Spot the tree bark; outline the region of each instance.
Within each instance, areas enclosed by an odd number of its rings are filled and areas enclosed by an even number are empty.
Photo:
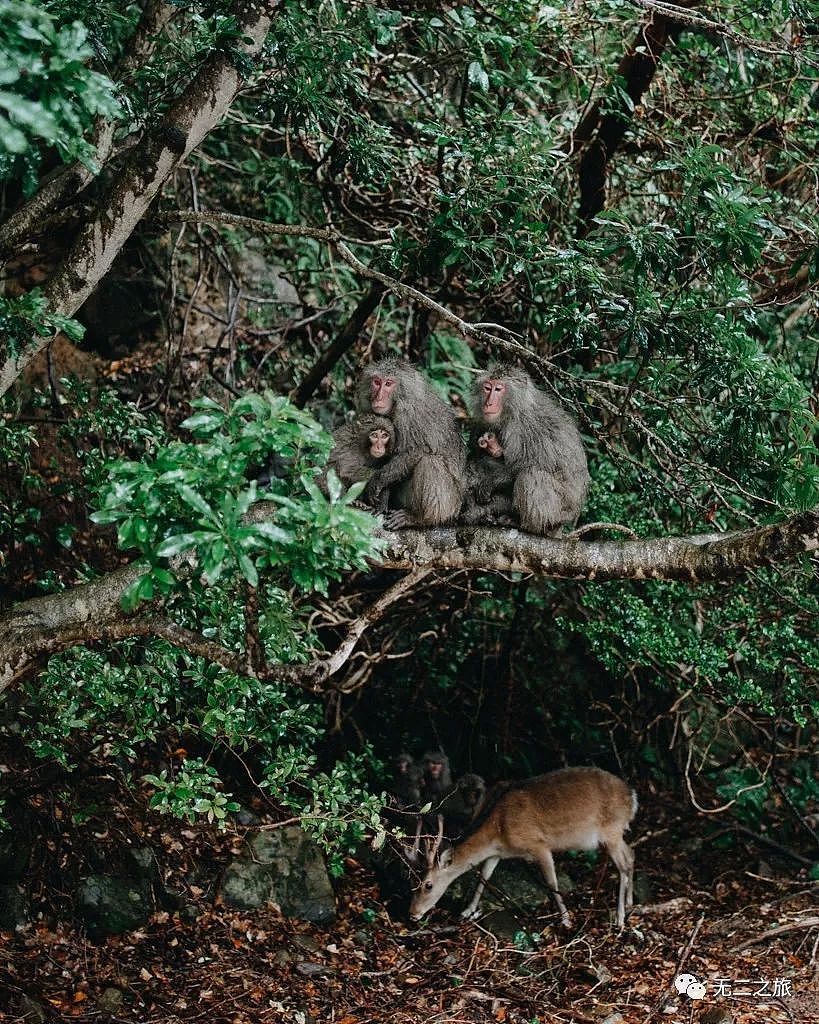
[[[388,569],[410,569],[410,576],[398,581],[351,629],[348,638],[334,655],[305,666],[270,666],[270,676],[314,688],[340,669],[366,627],[430,571],[438,569],[517,572],[550,577],[604,581],[619,579],[670,579],[694,583],[733,577],[754,566],[781,564],[819,551],[819,509],[814,509],[777,524],[732,533],[619,541],[587,541],[540,537],[512,529],[457,527],[380,533],[387,545],[377,564]],[[138,635],[155,635],[234,670],[243,671],[244,660],[215,644],[162,618],[151,620],[150,605],[143,604],[136,615],[128,616],[119,605],[122,592],[144,570],[132,565],[67,591],[22,602],[0,617],[0,693],[31,668],[35,660],[75,644]],[[260,503],[247,516],[256,523],[270,517],[271,506]]]
[[[296,407],[303,408],[315,392],[322,380],[353,345],[387,289],[382,283],[376,281],[368,290],[328,348],[294,391],[291,398]]]
[[[731,578],[755,566],[784,563],[819,550],[819,508],[774,525],[730,533],[617,541],[586,541],[534,536],[517,530],[482,527],[451,527],[428,530],[409,530],[384,535],[389,541],[379,565],[395,569],[426,565],[445,570],[465,569],[529,573],[541,576],[602,581],[621,579],[660,579],[699,582]]]
[[[226,114],[241,84],[241,79],[228,52],[216,51],[210,55],[192,81],[168,110],[162,125],[133,150],[100,199],[97,214],[81,231],[66,259],[43,288],[52,312],[70,316],[82,305],[107,271],[166,180]],[[236,43],[249,57],[258,54],[266,37],[277,0],[245,0],[237,14],[239,34],[250,41]],[[0,396],[8,390],[28,363],[49,343],[50,337],[35,339],[17,355],[8,357],[0,368]]]
[[[601,101],[597,100],[582,119],[572,135],[571,146],[574,150],[587,143],[579,164],[580,210],[581,232],[585,232],[592,219],[605,207],[607,170],[609,162],[622,141],[631,121],[631,114],[625,109],[600,116]],[[661,57],[675,25],[675,20],[652,10],[642,23],[635,40],[618,65],[614,76],[625,81],[625,90],[635,107],[651,84]]]

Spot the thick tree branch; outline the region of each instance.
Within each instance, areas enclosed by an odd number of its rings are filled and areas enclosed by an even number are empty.
[[[142,218],[163,184],[177,167],[221,121],[231,104],[242,81],[229,51],[214,51],[195,77],[169,109],[161,126],[134,149],[112,180],[100,202],[98,215],[81,231],[65,261],[43,288],[52,312],[73,316],[108,270],[116,256]],[[259,53],[266,37],[277,0],[245,0],[237,15],[239,36],[249,39],[235,44],[250,57]],[[28,363],[48,344],[50,338],[37,338],[20,353],[7,359],[0,368],[0,396],[8,390]]]
[[[7,254],[41,229],[44,220],[56,211],[62,203],[77,196],[108,161],[114,151],[115,123],[101,117],[96,123],[92,142],[94,153],[91,161],[85,163],[78,161],[61,168],[40,187],[35,195],[18,210],[14,212],[0,228],[0,253]],[[127,44],[116,70],[117,78],[128,74],[145,61],[155,47],[158,37],[174,9],[166,0],[147,0],[139,23],[134,34]]]
[[[800,47],[789,43],[783,39],[781,43],[759,40],[738,31],[731,26],[691,12],[687,9],[692,4],[673,4],[657,0],[630,0],[630,2],[648,11],[655,12],[691,29],[711,33],[734,42],[738,46],[757,52],[775,56],[794,56],[800,53]]]
[[[580,208],[579,215],[584,231],[592,220],[605,206],[605,189],[608,163],[624,137],[632,117],[623,103],[621,110],[608,112],[601,117],[601,107],[599,99],[592,106],[577,127],[572,137],[572,149],[577,148],[578,144],[588,142],[579,165]],[[615,76],[622,80],[632,104],[637,105],[653,80],[660,58],[669,39],[674,22],[669,17],[652,10],[641,25],[634,43],[620,61]]]
[[[730,533],[618,541],[585,541],[533,536],[514,529],[453,527],[385,534],[390,542],[379,565],[386,568],[405,568],[430,564],[440,569],[468,569],[510,571],[560,578],[593,580],[636,579],[665,579],[695,582],[730,578],[761,564],[779,564],[819,550],[819,509],[814,509],[779,524]]]
[[[729,578],[761,564],[779,565],[819,550],[819,509],[814,509],[777,524],[732,533],[617,541],[586,541],[539,537],[513,529],[458,527],[381,533],[388,545],[379,563],[383,568],[411,570],[348,627],[348,633],[335,652],[304,666],[271,665],[264,676],[317,691],[346,664],[362,634],[432,569],[520,572],[543,576],[585,580],[666,579],[696,582]],[[0,693],[28,671],[37,659],[78,643],[140,635],[158,635],[181,648],[238,672],[246,671],[246,660],[197,634],[150,614],[150,605],[142,605],[138,615],[127,616],[119,605],[121,594],[144,570],[131,565],[91,583],[21,603],[0,617]],[[271,513],[262,502],[247,517],[258,522]]]
[[[382,618],[386,611],[432,571],[432,567],[417,568],[406,574],[381,595],[351,624],[336,650],[305,665],[285,665],[249,664],[248,656],[231,650],[159,615],[152,615],[148,604],[141,605],[138,614],[125,613],[120,604],[121,593],[145,571],[137,566],[128,566],[97,580],[60,593],[23,602],[0,617],[0,694],[31,671],[39,660],[75,645],[101,641],[113,641],[133,637],[159,637],[196,657],[201,657],[240,675],[247,674],[294,685],[316,692],[346,664],[366,630]]]

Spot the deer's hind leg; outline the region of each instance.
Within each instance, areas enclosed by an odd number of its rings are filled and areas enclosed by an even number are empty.
[[[624,927],[625,909],[633,906],[633,879],[634,853],[625,841],[621,838],[606,844],[606,849],[620,874],[617,909],[617,927]]]

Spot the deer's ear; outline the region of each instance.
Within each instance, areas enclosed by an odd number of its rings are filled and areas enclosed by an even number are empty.
[[[448,847],[442,851],[439,857],[439,867],[446,867],[451,864],[453,857],[453,847]]]

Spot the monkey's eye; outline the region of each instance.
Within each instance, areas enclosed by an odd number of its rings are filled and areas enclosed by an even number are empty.
[[[386,386],[391,387],[395,385],[395,380],[391,378],[388,378],[385,382]]]
[[[427,881],[426,883],[425,881],[424,887],[425,891],[431,891],[433,887],[433,883],[431,881]]]

